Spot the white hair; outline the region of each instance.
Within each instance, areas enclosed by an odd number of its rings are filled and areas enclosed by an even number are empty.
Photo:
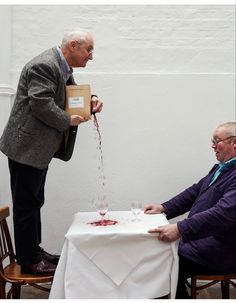
[[[232,136],[236,136],[236,122],[228,122],[224,123],[218,126],[217,128],[224,128],[227,134],[227,135]]]
[[[79,28],[73,28],[75,29],[71,29],[65,32],[63,37],[61,46],[63,47],[64,46],[69,42],[73,40],[75,40],[80,44],[84,43],[85,42],[87,38],[90,33],[87,31],[83,29]]]

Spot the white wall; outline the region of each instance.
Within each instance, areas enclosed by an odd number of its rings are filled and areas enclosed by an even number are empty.
[[[104,111],[98,115],[101,130],[105,169],[107,198],[112,210],[129,209],[130,201],[139,198],[143,203],[164,201],[188,186],[207,173],[215,161],[210,142],[212,131],[219,123],[235,120],[235,22],[234,7],[229,5],[191,6],[184,5],[158,6],[127,5],[49,6],[23,6],[0,7],[10,24],[10,34],[4,36],[9,48],[10,63],[7,69],[0,71],[2,80],[8,73],[9,79],[9,87],[16,89],[19,74],[24,64],[38,53],[59,43],[65,28],[77,25],[88,29],[94,34],[95,44],[94,60],[84,69],[77,69],[74,73],[78,83],[90,83],[94,91],[104,102]],[[48,250],[60,252],[63,242],[64,236],[72,220],[73,214],[78,211],[95,211],[91,203],[99,189],[98,174],[99,156],[93,121],[80,126],[73,159],[67,163],[57,160],[51,162],[46,185],[46,200],[43,209],[43,244]],[[5,156],[0,154],[1,171],[0,204],[10,203],[9,176]],[[10,95],[3,95],[0,90],[1,113],[0,118],[0,133],[9,114]]]

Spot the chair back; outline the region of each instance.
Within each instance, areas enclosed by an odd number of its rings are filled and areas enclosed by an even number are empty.
[[[9,207],[7,206],[2,206],[4,207],[0,207],[0,272],[3,272],[3,264],[5,259],[9,258],[9,263],[14,262],[15,258],[14,254],[13,247],[9,230],[6,218],[9,217]]]
[[[9,299],[11,298],[16,299],[20,299],[21,285],[29,285],[41,290],[49,292],[53,280],[53,276],[23,274],[21,271],[21,267],[17,264],[13,249],[12,241],[7,222],[7,217],[9,217],[9,206],[0,207],[0,299]],[[7,291],[6,286],[8,282],[10,285],[10,287]],[[50,283],[50,285],[43,286],[44,283]]]

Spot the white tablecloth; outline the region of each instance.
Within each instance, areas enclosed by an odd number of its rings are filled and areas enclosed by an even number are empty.
[[[141,214],[139,222],[133,222],[134,218],[130,211],[123,212],[109,212],[109,218],[113,220],[117,220],[119,224],[108,226],[94,226],[87,223],[99,220],[98,213],[77,213],[72,224],[67,233],[60,260],[55,275],[50,295],[50,299],[89,299],[133,299],[137,298],[142,299],[161,297],[170,293],[174,299],[177,283],[178,269],[177,242],[170,243],[162,242],[157,239],[157,234],[151,234],[147,233],[148,229],[169,223],[163,214],[155,215],[149,215]]]

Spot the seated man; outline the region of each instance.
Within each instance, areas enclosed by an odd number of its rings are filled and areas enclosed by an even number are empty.
[[[148,231],[151,233],[159,233],[158,239],[164,241],[173,241],[180,238],[178,253],[179,253],[179,275],[176,298],[189,298],[186,287],[186,279],[197,274],[221,274],[236,273],[236,264],[235,260],[236,252],[236,122],[229,122],[218,126],[213,133],[212,145],[219,163],[213,166],[208,175],[204,177],[197,183],[188,188],[168,201],[159,205],[151,204],[145,206],[144,210],[146,214],[165,213],[168,219],[181,215],[189,211],[188,217],[175,224],[169,224]]]

